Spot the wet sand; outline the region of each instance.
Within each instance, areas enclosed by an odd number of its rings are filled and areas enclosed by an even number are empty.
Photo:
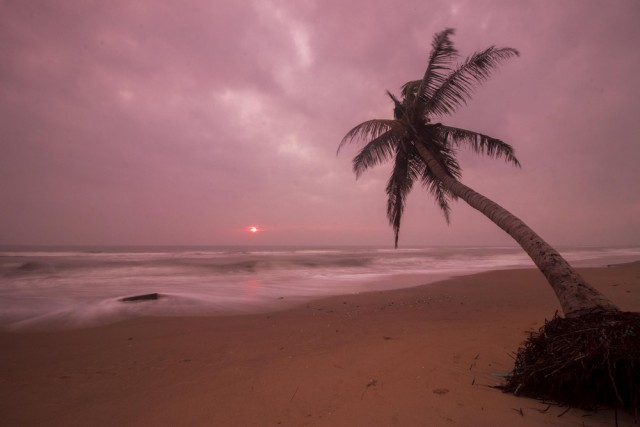
[[[501,383],[501,376],[512,369],[512,356],[529,330],[538,328],[560,308],[539,271],[520,269],[482,273],[409,289],[327,298],[284,311],[255,315],[216,317],[142,318],[99,327],[62,331],[36,332],[0,332],[0,411],[3,426],[151,426],[304,426],[615,426],[614,411],[600,410],[597,414],[552,406],[531,399],[514,397],[491,387]],[[584,276],[624,310],[640,311],[640,262],[621,266],[580,269]],[[631,425],[631,417],[619,413],[619,425]]]

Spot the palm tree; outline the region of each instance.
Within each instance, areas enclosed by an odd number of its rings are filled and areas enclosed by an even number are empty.
[[[459,64],[453,63],[459,55],[450,38],[454,33],[454,29],[446,29],[434,36],[426,71],[420,80],[410,81],[403,86],[400,99],[387,91],[394,104],[394,118],[369,120],[358,125],[347,133],[338,147],[338,152],[348,142],[365,142],[366,144],[353,159],[353,168],[357,178],[369,168],[389,159],[394,161],[392,172],[387,185],[387,215],[395,234],[395,246],[397,247],[402,216],[407,195],[418,180],[434,197],[449,224],[450,201],[460,198],[482,213],[512,237],[524,249],[547,279],[558,298],[565,317],[578,317],[586,313],[618,311],[615,305],[583,279],[561,255],[521,220],[499,205],[460,182],[461,168],[455,156],[458,148],[467,147],[477,153],[503,159],[514,166],[520,165],[512,147],[499,139],[469,130],[434,123],[434,119],[453,113],[470,99],[474,85],[484,82],[502,61],[520,55],[516,49],[491,47],[473,54]]]

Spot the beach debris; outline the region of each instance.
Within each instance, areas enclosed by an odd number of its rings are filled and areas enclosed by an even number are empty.
[[[296,386],[296,389],[290,399],[290,403],[292,402],[296,395],[299,389],[299,385],[297,388]]]
[[[523,418],[524,416],[524,412],[522,408],[517,408],[519,409],[513,408],[511,409],[516,412],[518,412]]]
[[[476,365],[478,359],[480,355],[479,352],[473,359],[473,361],[469,367],[469,370],[472,370]]]
[[[390,336],[383,336],[383,339],[386,340],[391,340],[394,338]]]
[[[500,373],[494,372],[490,372],[489,374],[494,377],[501,378],[509,378],[512,373],[511,370],[510,372]]]
[[[379,382],[375,379],[371,379],[366,385],[366,387],[362,393],[361,397],[361,401],[363,399],[366,392],[370,387],[375,387],[378,383]]]
[[[433,393],[436,394],[443,395],[449,393],[450,390],[446,388],[437,388],[433,390]]]
[[[545,409],[533,408],[534,409],[539,412],[541,413],[545,413],[548,412],[552,405],[550,404],[549,403]]]
[[[637,417],[640,407],[640,313],[624,312],[599,312],[572,318],[564,318],[557,315],[538,330],[530,333],[523,346],[517,351],[514,370],[506,379],[506,385],[498,387],[510,393],[558,403],[569,407],[591,410],[610,407],[626,409]]]
[[[150,293],[146,294],[143,294],[120,298],[119,301],[124,302],[134,302],[152,300],[156,300],[163,296],[162,295],[158,293]]]

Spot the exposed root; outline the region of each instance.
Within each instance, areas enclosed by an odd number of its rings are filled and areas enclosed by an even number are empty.
[[[571,407],[593,410],[604,407],[623,408],[631,412],[637,418],[640,407],[640,313],[620,312],[595,313],[573,318],[565,318],[556,316],[536,332],[532,332],[516,354],[515,366],[503,388],[506,392],[554,402]]]

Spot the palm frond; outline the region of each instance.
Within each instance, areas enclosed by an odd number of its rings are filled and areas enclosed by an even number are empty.
[[[514,148],[503,141],[474,131],[437,124],[433,126],[438,130],[446,144],[453,147],[457,147],[464,144],[470,147],[475,153],[487,155],[492,158],[504,158],[506,162],[520,168],[520,163],[516,157]]]
[[[477,52],[469,57],[448,76],[430,98],[425,98],[425,111],[431,115],[440,115],[451,114],[459,107],[466,104],[467,100],[470,99],[474,86],[483,82],[488,79],[492,71],[497,68],[501,62],[514,56],[519,56],[519,52],[512,48],[498,48],[492,46],[484,50]]]
[[[416,90],[416,95],[412,102],[417,117],[424,115],[424,105],[426,100],[430,99],[437,90],[445,81],[447,76],[451,72],[452,61],[458,56],[458,52],[455,48],[450,38],[454,33],[454,29],[448,28],[441,32],[436,34],[432,42],[432,48],[426,70]],[[411,85],[412,89],[416,85]],[[423,104],[421,107],[419,103]]]
[[[449,175],[457,179],[460,179],[462,175],[462,170],[456,158],[455,147],[448,143],[439,130],[442,126],[441,124],[428,126],[419,141],[424,147],[428,149],[430,153],[438,162]]]
[[[407,99],[408,100],[412,100],[414,96],[418,93],[418,89],[422,81],[423,80],[415,80],[405,83],[401,88],[403,98]]]
[[[411,157],[409,165],[414,177],[419,178],[424,188],[433,195],[438,206],[441,210],[448,225],[450,222],[450,214],[451,210],[449,204],[450,200],[457,200],[457,196],[447,191],[443,184],[427,166],[424,161],[416,151],[414,156]]]
[[[462,170],[457,160],[455,151],[447,147],[441,147],[436,157],[444,167],[448,174],[456,179],[460,179],[462,176]]]
[[[389,91],[387,90],[386,92],[387,94],[393,101],[396,106],[400,104],[400,105],[402,104],[398,98]]]
[[[373,140],[385,132],[393,128],[397,128],[401,126],[396,120],[374,119],[373,120],[369,120],[359,124],[352,129],[344,136],[337,149],[337,153],[339,153],[343,146],[351,142],[369,141]]]
[[[411,156],[402,146],[398,146],[396,150],[396,155],[394,165],[386,190],[388,196],[387,205],[387,216],[394,231],[394,243],[396,249],[398,244],[400,226],[407,196],[411,190],[416,177],[415,170],[410,167],[410,162]]]
[[[361,174],[369,168],[377,165],[391,158],[396,152],[397,148],[401,142],[404,133],[398,128],[393,128],[378,136],[372,140],[360,150],[360,152],[352,159],[353,169],[357,179]]]
[[[397,121],[398,120],[402,119],[405,115],[406,110],[406,106],[394,95],[389,91],[387,89],[386,94],[391,98],[394,103],[394,117]]]
[[[436,178],[428,168],[425,168],[423,175],[421,176],[421,180],[424,187],[433,195],[438,206],[443,213],[447,224],[450,224],[450,215],[451,209],[449,203],[450,200],[457,200],[457,196],[447,192],[440,180]]]

